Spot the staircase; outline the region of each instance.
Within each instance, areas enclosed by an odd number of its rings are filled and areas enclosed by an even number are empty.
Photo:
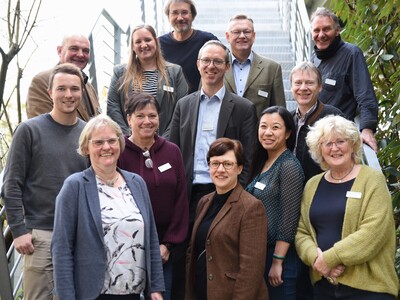
[[[252,49],[257,53],[274,60],[281,64],[287,107],[290,111],[296,108],[296,103],[293,98],[290,89],[289,73],[294,66],[294,57],[289,38],[289,32],[283,29],[283,22],[279,10],[279,0],[253,0],[243,1],[221,0],[200,0],[196,1],[197,15],[193,24],[194,28],[211,32],[222,42],[229,48],[229,45],[226,40],[225,33],[227,30],[229,19],[236,14],[242,13],[253,19],[256,35],[256,39]]]

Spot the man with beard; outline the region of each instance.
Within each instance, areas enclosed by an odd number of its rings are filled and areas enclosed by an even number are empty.
[[[189,86],[189,94],[198,90],[200,81],[200,74],[196,66],[197,56],[200,49],[208,40],[219,40],[216,36],[211,33],[195,29],[191,26],[197,14],[197,10],[192,0],[169,0],[165,7],[165,12],[172,27],[173,27],[173,31],[159,37],[159,41],[164,58],[169,62],[177,64],[181,66]]]

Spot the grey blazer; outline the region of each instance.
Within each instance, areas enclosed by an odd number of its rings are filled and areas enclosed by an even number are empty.
[[[249,74],[245,87],[245,90],[243,96],[251,101],[255,104],[257,111],[257,115],[260,116],[263,110],[268,107],[276,105],[286,107],[281,65],[273,60],[259,55],[253,52],[254,55]],[[233,70],[232,66],[225,75],[224,83],[228,91],[237,94]]]
[[[240,176],[240,182],[244,185],[248,179],[251,154],[256,136],[257,118],[255,106],[248,100],[226,91],[221,105],[217,128],[217,138],[224,137],[238,140],[243,144],[245,160],[243,172]],[[197,130],[198,115],[201,91],[197,91],[179,100],[177,103],[171,123],[169,140],[178,145],[182,153],[185,166],[185,170],[187,181],[187,190],[190,199],[194,167],[194,153]]]
[[[166,70],[169,77],[169,83],[168,87],[164,79],[159,81],[157,95],[156,97],[160,107],[159,120],[159,135],[164,136],[168,133],[171,118],[177,101],[188,93],[188,86],[181,67],[175,64],[167,63]],[[125,135],[130,135],[130,129],[126,118],[125,109],[126,97],[124,91],[120,89],[126,70],[126,64],[122,64],[114,67],[114,71],[109,88],[107,99],[107,113],[114,121],[118,123]]]
[[[73,174],[67,178],[56,200],[54,228],[51,249],[54,272],[55,293],[58,300],[83,299],[81,300],[95,299],[101,292],[104,283],[106,266],[106,257],[104,245],[100,206],[95,175],[90,167],[84,171]],[[145,293],[148,298],[152,292],[161,292],[165,291],[162,266],[159,248],[159,243],[148,192],[144,180],[136,174],[117,169],[124,178],[141,212],[145,226],[145,249],[147,280]]]

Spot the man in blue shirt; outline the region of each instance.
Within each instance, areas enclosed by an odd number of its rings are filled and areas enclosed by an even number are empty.
[[[170,132],[170,140],[180,147],[183,157],[187,182],[188,197],[190,201],[189,206],[189,238],[191,233],[198,201],[203,196],[215,190],[209,174],[209,167],[206,160],[206,155],[210,145],[216,138],[225,137],[238,140],[243,144],[245,156],[245,162],[243,171],[240,177],[240,183],[245,184],[249,175],[249,164],[253,146],[257,133],[256,125],[257,121],[256,109],[253,103],[226,90],[224,83],[224,75],[230,68],[228,49],[219,41],[211,40],[204,44],[198,53],[197,67],[201,75],[201,90],[181,98],[177,103],[171,123]],[[184,260],[187,244],[182,248],[183,258],[181,264],[185,264]],[[182,299],[177,297],[173,295],[172,299]]]

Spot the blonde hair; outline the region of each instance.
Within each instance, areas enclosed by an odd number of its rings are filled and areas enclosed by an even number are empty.
[[[125,93],[126,99],[128,96],[128,94],[131,87],[137,92],[142,92],[144,75],[144,71],[140,61],[137,56],[133,49],[134,49],[133,35],[137,30],[144,29],[148,30],[151,34],[156,44],[156,48],[155,57],[157,69],[161,75],[160,82],[163,78],[165,80],[167,85],[170,85],[166,69],[167,63],[164,58],[162,54],[155,30],[152,26],[146,24],[142,24],[135,27],[132,32],[131,37],[130,46],[130,50],[131,50],[128,62],[126,67],[126,71],[121,84],[120,89]]]
[[[79,137],[79,147],[76,151],[81,155],[87,157],[88,155],[88,143],[91,138],[94,131],[102,127],[108,127],[115,132],[119,140],[120,152],[122,153],[125,147],[125,140],[121,129],[119,125],[108,116],[106,115],[99,115],[89,120],[89,121],[85,126]]]
[[[311,126],[306,138],[306,142],[309,149],[309,152],[313,160],[320,165],[321,169],[325,170],[329,169],[329,165],[324,160],[322,156],[321,144],[333,135],[337,135],[346,139],[347,139],[353,150],[352,158],[356,164],[361,163],[362,153],[362,143],[358,129],[355,123],[340,116],[329,115],[315,122],[314,126]]]

